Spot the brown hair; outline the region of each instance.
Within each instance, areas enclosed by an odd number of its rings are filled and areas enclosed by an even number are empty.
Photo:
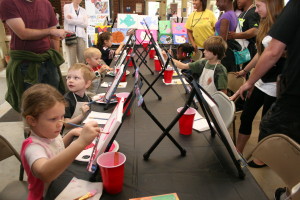
[[[109,40],[112,35],[110,32],[105,32],[101,33],[98,37],[98,45],[97,46],[98,48],[103,47],[104,43],[104,41]]]
[[[281,12],[284,6],[284,1],[282,0],[258,0],[256,1],[260,1],[266,4],[267,14],[266,18],[261,18],[258,30],[258,33],[256,37],[256,41],[257,49],[258,54],[261,55],[263,51],[263,47],[262,42],[263,38],[266,36],[269,31],[271,27],[274,23],[277,17]]]
[[[35,118],[38,118],[40,114],[51,108],[58,102],[62,103],[66,106],[66,102],[63,95],[55,88],[50,85],[46,84],[35,84],[29,88],[24,92],[22,96],[21,109],[21,113],[24,118],[29,115]]]
[[[96,48],[92,47],[88,47],[90,48],[86,48],[84,51],[84,57],[85,59],[90,58],[97,55],[100,55],[100,59],[102,55],[102,54],[100,50]]]
[[[202,11],[205,11],[207,7],[207,0],[200,0],[202,4]]]
[[[80,70],[82,74],[85,81],[88,82],[86,81],[91,81],[95,78],[95,74],[92,69],[88,66],[82,63],[75,63],[74,65],[69,68],[68,72],[71,71],[73,71]]]
[[[204,43],[204,49],[209,51],[213,53],[215,55],[217,55],[218,59],[222,59],[225,55],[225,52],[227,48],[227,44],[225,40],[220,36],[210,36]]]

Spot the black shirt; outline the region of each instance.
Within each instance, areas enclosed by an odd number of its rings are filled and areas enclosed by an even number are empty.
[[[299,101],[300,95],[300,55],[299,51],[300,43],[300,0],[290,0],[279,17],[278,18],[275,23],[272,27],[269,33],[270,36],[278,40],[287,45],[287,59],[284,67],[282,71],[283,78],[285,79],[285,89],[282,94],[282,98],[293,96]]]
[[[252,28],[258,28],[260,20],[260,19],[259,15],[255,12],[256,7],[252,7],[247,11],[242,12],[239,16],[239,22],[240,20],[244,21],[241,27],[242,28],[242,32],[244,32]],[[254,37],[246,40],[250,41],[249,42],[248,48],[250,52],[252,58],[256,53],[256,46],[255,48],[256,37]]]
[[[101,50],[102,56],[102,60],[105,60],[103,61],[107,64],[106,65],[110,66],[110,65],[115,54],[115,51],[110,49],[110,48],[103,47],[99,47],[100,52]]]
[[[65,109],[65,116],[63,117],[67,118],[71,118],[75,110],[76,104],[76,99],[74,97],[73,92],[69,92],[64,95],[65,99],[68,103],[68,104]],[[88,97],[85,95],[82,97],[79,96],[75,94],[76,97],[78,102],[88,102],[90,101]]]

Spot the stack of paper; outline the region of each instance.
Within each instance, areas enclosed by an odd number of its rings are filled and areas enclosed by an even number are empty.
[[[164,83],[167,85],[178,85],[182,84],[181,80],[179,79],[172,79],[172,82],[170,83],[165,83],[165,81],[166,80],[162,79],[163,80],[163,84]],[[183,77],[183,81],[185,84],[189,84],[188,83]]]
[[[126,88],[127,84],[127,82],[119,82],[118,87],[119,88]],[[110,86],[111,84],[111,82],[103,82],[101,85],[102,88],[106,88]]]
[[[95,121],[99,124],[106,124],[106,123],[109,118],[111,114],[112,113],[107,113],[99,112],[91,111],[90,113],[83,122],[84,123],[86,123],[90,121]]]
[[[197,112],[196,113],[194,118],[193,129],[194,129],[201,132],[201,131],[205,131],[209,129],[209,126],[206,119],[203,117]]]
[[[102,194],[103,189],[103,185],[102,182],[91,182],[79,179],[78,179],[75,177],[73,177],[73,178],[64,190],[59,194],[55,200],[62,200],[75,199],[84,195],[91,191],[96,191],[96,194],[92,197],[89,198],[89,200],[99,200]]]

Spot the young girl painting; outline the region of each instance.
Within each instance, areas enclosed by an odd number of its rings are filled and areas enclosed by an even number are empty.
[[[36,84],[24,92],[22,99],[22,115],[31,130],[31,135],[22,143],[21,154],[22,163],[28,176],[29,189],[28,200],[34,200],[43,199],[44,194],[45,194],[50,183],[60,175],[73,161],[76,157],[87,145],[91,143],[100,132],[97,122],[92,122],[85,124],[83,128],[72,129],[63,139],[60,134],[63,124],[65,109],[65,102],[64,98],[56,89],[49,85],[43,84]],[[78,139],[71,143],[73,136],[79,136]]]
[[[112,60],[115,55],[119,55],[123,46],[125,46],[124,45],[123,41],[116,50],[112,50],[111,48],[112,44],[112,34],[109,32],[103,32],[103,33],[99,35],[98,44],[97,46],[99,50],[100,50],[102,54],[102,58],[104,61],[108,66],[111,64]]]

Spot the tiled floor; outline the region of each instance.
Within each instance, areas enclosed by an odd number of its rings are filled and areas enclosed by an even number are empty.
[[[262,169],[257,169],[249,168],[251,172],[263,190],[269,198],[269,199],[273,199],[273,195],[276,188],[284,186],[284,184],[282,181],[270,168],[267,167]],[[18,122],[0,122],[0,134],[7,138],[16,149],[19,152],[23,138],[23,125],[20,121]],[[0,184],[0,191],[9,182],[13,180],[18,180],[19,162],[14,158],[10,158],[9,160],[4,162],[0,162],[0,175],[1,179]],[[4,99],[4,95],[6,91],[5,70],[1,70],[0,73],[0,120],[6,112],[10,110],[10,106]],[[253,149],[257,142],[258,131],[258,127],[260,119],[260,114],[258,114],[255,119],[253,131],[251,138],[246,147],[244,153],[246,158],[249,152]],[[65,73],[66,71],[66,67],[62,65],[62,72]],[[239,117],[237,117],[237,127],[239,127]],[[232,133],[232,126],[229,131]]]

